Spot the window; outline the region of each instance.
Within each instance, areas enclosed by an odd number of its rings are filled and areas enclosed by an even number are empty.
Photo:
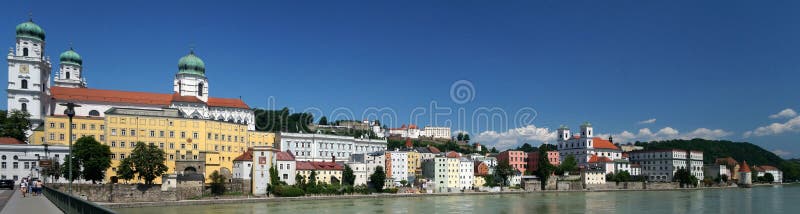
[[[170,143],[169,147],[170,149],[174,149],[174,143]]]
[[[95,124],[91,124],[90,127],[91,130],[95,130],[96,128]]]
[[[69,79],[70,77],[70,72],[66,72],[66,79]]]
[[[210,133],[208,133],[208,137],[207,137],[209,140],[212,139],[212,134]]]
[[[120,154],[120,159],[125,159],[125,154]]]
[[[49,140],[55,140],[55,134],[54,133],[50,133],[49,138]]]
[[[112,136],[116,136],[117,134],[116,129],[111,128],[113,129],[111,129],[111,134]]]
[[[193,135],[193,139],[198,139],[199,138],[199,134],[196,132],[194,132]]]
[[[203,96],[203,90],[204,86],[203,88],[204,84],[203,83],[199,83],[198,86],[198,96]]]
[[[185,132],[181,132],[181,138],[186,138],[186,133]]]
[[[162,142],[160,143],[159,144],[159,148],[164,149],[164,143]]]
[[[18,162],[13,162],[13,169],[18,169],[19,167],[19,166]]]
[[[174,131],[170,131],[169,133],[169,137],[172,138],[174,138]]]
[[[104,135],[100,135],[99,138],[100,136],[100,141],[105,141],[105,139]]]
[[[193,144],[193,149],[197,150],[198,148],[198,144]]]
[[[165,132],[163,131],[159,131],[159,137],[164,137],[165,136]]]
[[[121,129],[121,136],[125,136],[126,134],[126,129]]]
[[[81,129],[84,130],[86,129],[86,124],[81,124]]]
[[[170,154],[169,159],[172,160],[174,159],[174,155]]]
[[[28,52],[28,48],[23,48],[23,56],[28,56],[29,55]]]
[[[130,136],[136,136],[136,130],[135,129],[131,129],[130,132]],[[124,136],[124,131],[123,134]]]
[[[51,128],[55,128],[55,123],[51,123],[53,122],[49,123],[49,127]]]
[[[63,129],[64,127],[64,123],[59,123],[59,128]]]
[[[135,143],[134,142],[130,142],[130,147],[133,148],[135,147]]]
[[[151,130],[150,133],[150,137],[155,137],[155,131]]]
[[[182,143],[181,145],[181,149],[185,149],[186,148],[185,144]]]
[[[7,168],[7,166],[6,162],[2,162],[2,166],[1,164],[0,168],[5,169]]]
[[[120,142],[120,148],[125,148],[125,142]]]
[[[100,115],[99,111],[95,110],[91,110],[89,113],[89,116],[100,116]]]
[[[63,134],[59,134],[59,140],[64,140],[65,139],[65,135]]]
[[[116,142],[114,141],[111,142],[111,147],[116,147]]]
[[[111,156],[111,159],[116,159],[116,154],[111,154],[110,158]]]
[[[105,125],[100,125],[100,130],[104,130],[105,129]]]
[[[27,112],[27,103],[22,103],[21,105],[21,109],[23,112]]]

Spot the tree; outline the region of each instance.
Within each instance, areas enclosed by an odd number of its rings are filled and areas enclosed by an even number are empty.
[[[345,165],[342,177],[343,179],[343,184],[346,186],[353,186],[356,178],[352,169],[349,165],[345,164]]]
[[[166,159],[165,158],[166,155],[164,151],[153,144],[148,145],[142,142],[137,142],[130,156],[125,158],[118,169],[118,171],[122,169],[123,164],[128,165],[127,168],[131,169],[133,173],[137,174],[139,178],[144,180],[146,185],[151,185],[153,180],[158,177],[160,177],[169,169],[165,164]],[[120,176],[121,179],[130,180],[124,178]],[[124,160],[129,158],[128,162]],[[127,174],[132,172],[123,172]]]
[[[296,185],[299,188],[305,190],[306,186],[306,180],[305,176],[301,175],[302,174],[297,173],[295,177]]]
[[[544,190],[547,184],[547,182],[553,173],[556,168],[549,162],[548,158],[547,153],[549,149],[543,145],[539,149],[538,164],[538,168],[535,174],[540,178],[541,182],[541,189]]]
[[[72,181],[77,180],[80,178],[81,174],[81,169],[79,160],[75,157],[71,158],[69,155],[65,156],[65,160],[62,165],[61,168],[62,177],[66,178],[68,180]],[[72,177],[69,176],[69,165],[68,161],[71,161],[72,167]]]
[[[216,195],[220,195],[224,194],[225,190],[225,184],[226,180],[225,176],[219,173],[220,172],[216,170],[211,173],[210,177],[211,183],[211,189],[212,193]]]
[[[54,181],[59,179],[60,178],[62,173],[62,169],[61,164],[60,165],[58,159],[54,158],[51,158],[50,160],[52,164],[48,167],[44,168],[42,174],[45,176],[50,177],[54,179]]]
[[[3,111],[3,119],[1,124],[0,122],[0,136],[5,137],[10,137],[15,138],[23,142],[27,142],[27,137],[26,132],[31,128],[31,124],[29,119],[31,115],[27,112],[18,110],[14,110],[9,113]]]
[[[406,186],[410,183],[406,180],[401,180],[400,182],[401,186],[405,187]]]
[[[483,177],[485,182],[484,185],[484,186],[491,187],[497,186],[497,184],[495,176],[491,174],[489,174]]]
[[[617,182],[626,182],[631,181],[631,177],[630,173],[626,170],[624,171],[622,171],[616,174]]]
[[[379,166],[377,166],[374,172],[370,176],[370,183],[372,187],[376,189],[377,192],[382,192],[385,184],[386,176],[383,167]]]
[[[775,182],[774,181],[774,177],[773,174],[769,173],[765,173],[765,175],[763,177],[764,182],[771,183]]]
[[[270,184],[272,187],[271,189],[273,193],[276,189],[274,188],[279,185],[280,185],[279,173],[275,166],[275,164],[272,164],[269,170],[270,180]]]
[[[311,171],[308,178],[307,188],[316,188],[317,182],[317,174],[315,170],[311,170]]]
[[[490,153],[498,153],[499,151],[494,147],[492,147],[490,151]]]
[[[721,175],[720,176],[721,180],[726,183],[728,182],[729,178],[727,174],[723,174]]]
[[[124,158],[126,159],[121,160],[116,172],[118,178],[126,181],[126,182],[134,178],[135,176],[134,163],[133,165],[132,159],[128,158]]]
[[[511,177],[515,174],[516,170],[511,166],[507,160],[501,160],[495,168],[494,173],[495,179],[499,179],[501,188],[504,186],[508,185],[508,182]]]
[[[570,172],[575,171],[578,169],[577,165],[577,161],[573,155],[567,155],[564,160],[558,167],[556,171],[556,174],[561,175],[565,174],[566,172]]]
[[[469,142],[470,141],[470,137],[469,134],[465,133],[463,139],[463,141]]]
[[[515,149],[516,150],[526,152],[526,153],[535,151],[538,149],[532,146],[532,145],[528,143],[524,143],[523,145]]]
[[[82,168],[82,172],[81,176],[86,180],[90,180],[94,183],[104,180],[106,171],[111,165],[111,161],[110,157],[111,153],[109,146],[101,144],[95,140],[93,136],[86,136],[78,139],[73,148],[73,154]]]
[[[459,132],[457,135],[456,140],[458,141],[462,141],[464,138],[464,134],[463,132]]]
[[[318,124],[319,125],[328,125],[328,121],[326,116],[322,116],[319,121]]]
[[[681,187],[684,187],[689,184],[694,185],[696,185],[696,183],[692,183],[692,177],[693,177],[687,169],[679,169],[675,172],[673,180],[679,182]]]

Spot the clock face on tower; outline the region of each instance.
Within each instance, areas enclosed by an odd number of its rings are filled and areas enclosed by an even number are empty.
[[[21,65],[20,66],[20,73],[27,74],[29,71],[29,66],[25,64]]]

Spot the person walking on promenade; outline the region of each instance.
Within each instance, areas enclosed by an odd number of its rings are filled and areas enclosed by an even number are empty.
[[[20,185],[20,190],[22,193],[23,197],[26,197],[26,195],[28,188],[28,183],[26,179],[22,179],[24,180],[21,180]]]
[[[33,179],[29,179],[28,182],[28,194],[29,192],[32,196],[36,196],[34,189],[34,181]]]
[[[41,194],[42,192],[42,186],[43,184],[41,180],[38,180],[34,182],[35,186],[34,184],[34,190],[37,196],[43,195]]]

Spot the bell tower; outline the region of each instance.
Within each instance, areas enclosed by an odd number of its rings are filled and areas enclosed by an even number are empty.
[[[208,102],[208,80],[205,75],[205,66],[203,61],[195,55],[193,50],[188,54],[180,59],[178,65],[179,70],[174,81],[174,92],[182,96],[194,96],[203,101],[204,102]]]
[[[8,68],[8,84],[7,88],[8,98],[7,107],[9,111],[19,110],[29,113],[32,126],[33,129],[37,128],[43,121],[49,99],[49,95],[51,68],[51,64],[48,57],[45,57],[45,31],[30,19],[29,20],[16,26],[16,41],[15,48],[10,49],[7,56]]]
[[[56,86],[62,87],[81,88],[85,88],[86,84],[85,80],[82,75],[82,58],[71,46],[70,49],[62,53],[59,57],[59,72],[57,73],[54,81]]]

